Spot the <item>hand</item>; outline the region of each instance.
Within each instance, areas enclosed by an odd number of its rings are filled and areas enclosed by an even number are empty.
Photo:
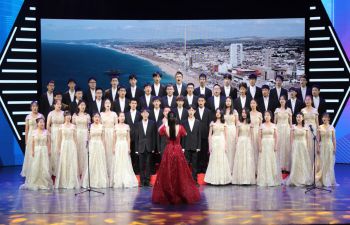
[[[182,149],[182,152],[185,152],[185,149]]]
[[[277,147],[274,147],[274,151],[277,152]]]
[[[33,158],[35,154],[33,150],[32,152],[32,156]]]
[[[140,153],[136,152],[134,152],[138,155]]]
[[[113,154],[115,154],[115,150],[113,148]]]
[[[195,150],[198,152],[201,150],[199,149]]]
[[[262,148],[260,147],[259,149],[259,153],[261,153],[262,152]]]
[[[165,124],[166,124],[167,120],[165,117],[162,119],[162,123]]]
[[[317,155],[321,154],[320,153],[320,150],[317,150]]]
[[[48,151],[48,155],[51,156],[51,151]]]
[[[154,149],[153,151],[152,149],[152,153],[155,153]]]

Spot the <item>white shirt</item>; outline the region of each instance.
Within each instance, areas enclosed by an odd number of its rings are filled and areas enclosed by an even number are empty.
[[[95,90],[90,89],[91,94],[93,102],[94,101],[96,100],[95,94]]]
[[[181,95],[182,88],[182,84],[178,85],[180,84],[176,84],[178,93],[178,95]]]
[[[264,101],[264,105],[266,110],[268,110],[269,97],[263,97]]]
[[[173,96],[170,97],[168,96],[167,95],[168,104],[171,108],[172,99],[173,101]]]
[[[242,108],[244,108],[246,103],[246,96],[244,97],[240,96],[240,100],[241,102]]]
[[[224,86],[225,95],[227,98],[230,94],[231,87],[229,86],[225,87],[227,86]]]
[[[115,99],[115,97],[117,92],[117,88],[113,89],[115,88],[110,89],[112,90],[112,96],[113,102]]]
[[[47,92],[47,96],[49,104],[51,107],[53,104],[53,99],[54,101],[53,94],[54,93],[49,94],[51,93]]]
[[[291,99],[292,112],[294,113],[296,101],[296,97],[295,99],[291,98],[290,101]]]
[[[187,95],[188,104],[191,105],[193,102],[193,95],[189,96],[191,95]]]
[[[278,100],[280,98],[281,90],[281,88],[276,87],[277,94]]]
[[[75,94],[75,90],[71,91],[70,89],[69,92],[71,102],[75,101],[74,100]]]
[[[132,118],[132,122],[135,123],[136,112],[138,111],[134,110],[130,110],[131,118]]]
[[[200,93],[201,95],[205,95],[205,87],[203,88],[204,87],[200,87]]]
[[[158,121],[159,113],[160,110],[155,108],[154,107],[154,111],[156,123]]]
[[[142,120],[144,133],[146,135],[147,130],[148,120],[144,121],[146,120]]]
[[[155,95],[158,96],[159,95],[160,85],[161,84],[154,84]]]
[[[202,108],[199,107],[198,110],[199,110],[199,114],[201,119],[203,118],[204,110],[205,108],[204,107]]]
[[[121,112],[124,112],[125,108],[125,98],[119,98],[120,108]]]
[[[96,99],[96,103],[98,111],[98,112],[102,112],[101,111],[102,100],[100,100]]]
[[[303,101],[304,100],[305,100],[306,95],[307,87],[301,87],[300,89],[301,91]]]
[[[149,107],[151,98],[151,95],[145,95],[145,98],[147,107]]]
[[[253,97],[251,98],[254,98],[256,93],[256,86],[255,85],[253,86],[249,86],[251,96]]]
[[[191,132],[192,132],[194,126],[195,118],[192,119],[188,118],[188,120]]]
[[[178,110],[179,116],[179,120],[181,120],[182,116],[183,108],[177,108]]]
[[[136,92],[136,86],[132,87],[131,85],[131,92],[132,98],[135,98]]]
[[[320,100],[319,96],[317,97],[313,97],[313,100],[314,106],[317,110],[319,107]]]
[[[220,106],[220,96],[214,96],[214,104],[215,110],[219,108]]]

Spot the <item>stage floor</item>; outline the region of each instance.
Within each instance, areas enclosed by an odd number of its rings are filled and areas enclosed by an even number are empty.
[[[258,224],[262,223],[275,224],[346,223],[350,223],[350,165],[336,165],[336,178],[340,186],[333,189],[331,194],[319,192],[312,194],[304,195],[305,188],[283,186],[271,188],[264,188],[253,186],[218,186],[202,185],[200,189],[202,199],[198,204],[190,205],[164,206],[151,203],[151,196],[152,188],[116,189],[100,189],[105,195],[91,193],[90,198],[88,193],[77,196],[73,195],[78,191],[72,190],[38,191],[27,191],[17,189],[25,180],[19,176],[21,167],[8,167],[0,168],[0,224],[124,224]]]

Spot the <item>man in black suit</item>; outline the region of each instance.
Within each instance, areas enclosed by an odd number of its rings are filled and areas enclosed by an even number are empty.
[[[295,124],[296,124],[296,116],[301,110],[304,106],[304,103],[300,100],[297,97],[297,89],[293,87],[292,86],[289,90],[291,98],[287,101],[286,106],[290,108],[292,112],[292,123]]]
[[[151,154],[154,153],[155,149],[156,132],[157,132],[156,126],[154,121],[148,119],[149,115],[149,112],[147,108],[143,108],[141,112],[142,118],[141,122],[137,123],[136,128],[136,139],[135,141],[137,154],[139,155],[139,162],[140,176],[141,186],[150,186],[150,176]]]
[[[144,94],[143,90],[137,87],[137,76],[135,74],[131,74],[129,77],[129,81],[130,87],[127,88],[126,97],[126,98],[131,99],[133,98],[138,99]]]
[[[141,115],[139,111],[137,111],[137,100],[135,99],[131,99],[129,104],[130,108],[130,111],[126,112],[125,115],[125,122],[129,125],[130,129],[130,139],[131,157],[134,170],[135,173],[138,173],[139,170],[138,165],[138,158],[136,154],[135,141],[137,136],[136,133],[136,126],[139,121],[140,123],[141,117]]]
[[[162,97],[166,95],[166,93],[165,86],[160,83],[162,76],[163,75],[159,72],[155,72],[154,74],[153,72],[153,78],[154,82],[152,86],[152,90],[151,95],[156,96]]]
[[[201,146],[200,150],[198,154],[198,172],[200,172],[205,173],[209,159],[209,149],[208,145],[209,127],[211,120],[212,122],[211,111],[207,108],[205,106],[205,101],[206,103],[205,96],[201,94],[198,98],[198,107],[195,113],[195,118],[200,121],[201,133]]]
[[[302,75],[300,78],[300,87],[301,88],[297,89],[297,98],[304,103],[305,101],[305,97],[309,95],[311,96],[312,94],[312,88],[311,88],[307,86],[308,80],[307,82],[307,77],[306,75]]]
[[[120,86],[118,90],[118,96],[113,103],[113,111],[114,111],[118,114],[119,112],[123,112],[125,113],[129,111],[130,110],[129,101],[130,100],[125,97],[126,95],[126,88],[124,86]]]
[[[194,105],[190,105],[188,109],[188,119],[186,119],[183,123],[183,125],[186,131],[187,135],[182,138],[182,147],[186,157],[188,163],[192,165],[192,174],[193,178],[196,182],[197,184],[197,168],[198,152],[200,151],[201,147],[201,133],[202,133],[200,124],[201,124],[199,120],[195,119],[194,115],[196,112],[196,108]]]
[[[95,101],[92,102],[89,107],[90,114],[91,118],[94,113],[98,112],[99,114],[105,110],[104,105],[104,103],[102,99],[103,92],[102,88],[96,88],[95,95]]]
[[[73,115],[73,114],[78,112],[78,105],[79,101],[82,101],[83,99],[83,91],[79,88],[77,88],[75,92],[75,99],[74,101],[70,103],[69,108],[70,113],[71,111],[71,115]],[[89,113],[86,101],[85,103],[86,107],[86,113]]]
[[[257,76],[256,74],[250,74],[248,78],[249,78],[249,84],[247,90],[247,96],[251,99],[256,99],[256,100],[262,97],[262,92],[261,88],[260,88],[256,86]]]
[[[153,96],[151,95],[152,87],[150,83],[146,83],[144,86],[144,95],[140,97],[139,101],[140,109],[145,108],[149,108],[151,110],[153,107],[152,100]]]
[[[110,79],[111,87],[112,88],[106,89],[104,95],[104,99],[108,99],[112,102],[114,102],[118,97],[118,93],[119,77],[116,75],[112,75]]]
[[[188,111],[183,107],[184,105],[184,97],[180,95],[178,97],[177,95],[176,101],[177,107],[174,109],[176,117],[178,120],[181,125],[186,119],[187,121],[188,115]]]
[[[319,124],[322,124],[322,117],[323,115],[326,111],[326,103],[324,99],[320,97],[320,87],[316,84],[312,86],[312,106],[317,109],[317,110],[319,114]]]
[[[209,108],[214,115],[217,108],[218,110],[218,108],[222,111],[225,106],[225,97],[221,96],[221,88],[219,84],[215,84],[213,87],[213,91],[214,95],[210,97],[209,98],[207,101],[207,105],[205,105]]]
[[[200,95],[204,95],[206,100],[210,97],[212,96],[212,91],[208,88],[206,86],[207,81],[207,77],[205,73],[204,75],[203,73],[199,75],[199,87],[195,88],[194,93],[194,95],[198,96]]]
[[[280,107],[280,103],[279,102],[280,96],[285,96],[287,100],[288,98],[288,91],[282,87],[283,82],[284,78],[280,75],[277,75],[275,79],[276,84],[275,88],[273,88],[270,92],[270,94],[274,101],[275,102],[277,103],[277,107]]]
[[[73,102],[75,99],[75,95],[76,83],[74,79],[69,79],[67,83],[69,89],[63,94],[62,99],[62,103],[63,103],[69,106],[71,102]]]
[[[232,75],[230,74],[224,74],[223,79],[224,77],[224,85],[225,86],[221,87],[221,96],[223,96],[226,100],[226,97],[230,96],[232,100],[236,99],[237,97],[237,89],[232,87],[231,85],[232,81]]]
[[[250,109],[250,103],[251,99],[250,97],[246,95],[247,91],[247,84],[243,82],[239,84],[239,88],[240,96],[236,99],[234,101],[234,110],[235,108],[239,115],[241,115],[242,111],[243,107],[244,108]]]
[[[196,108],[198,104],[198,97],[193,94],[194,90],[194,84],[192,83],[188,83],[187,86],[186,91],[187,89],[187,94],[184,99],[185,102],[184,105],[185,108],[188,109],[190,105],[194,105]]]
[[[62,102],[63,96],[61,92],[55,92],[54,95],[54,102],[59,101],[61,102],[61,110],[64,111],[69,110],[69,106],[66,104]],[[52,107],[51,105],[50,111],[54,110],[55,109],[54,104]]]
[[[258,106],[258,110],[263,114],[267,111],[271,111],[272,113],[272,117],[274,114],[274,112],[276,108],[277,103],[275,102],[274,101],[270,94],[270,87],[267,85],[263,85],[262,88],[262,95],[257,101]],[[273,118],[270,119],[273,121]]]
[[[166,106],[171,108],[175,108],[176,106],[176,97],[174,95],[174,86],[172,84],[168,84],[166,87],[166,89],[167,95],[162,97],[162,107],[164,108]]]
[[[39,101],[39,112],[44,115],[45,119],[47,119],[47,117],[54,102],[54,94],[55,82],[52,80],[50,80],[47,84],[47,92],[43,93]]]
[[[93,102],[94,102],[96,98],[95,99],[96,86],[97,82],[96,78],[92,77],[91,76],[88,80],[88,84],[89,88],[88,89],[84,94],[83,96],[88,108]]]
[[[175,89],[174,94],[176,96],[180,96],[178,95],[185,96],[187,94],[186,87],[183,83],[183,74],[179,71],[177,71],[175,75],[175,78],[176,82],[174,86],[174,91]]]

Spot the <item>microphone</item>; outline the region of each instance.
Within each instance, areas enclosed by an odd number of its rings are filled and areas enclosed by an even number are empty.
[[[311,132],[313,132],[313,128],[311,124],[309,126]]]

